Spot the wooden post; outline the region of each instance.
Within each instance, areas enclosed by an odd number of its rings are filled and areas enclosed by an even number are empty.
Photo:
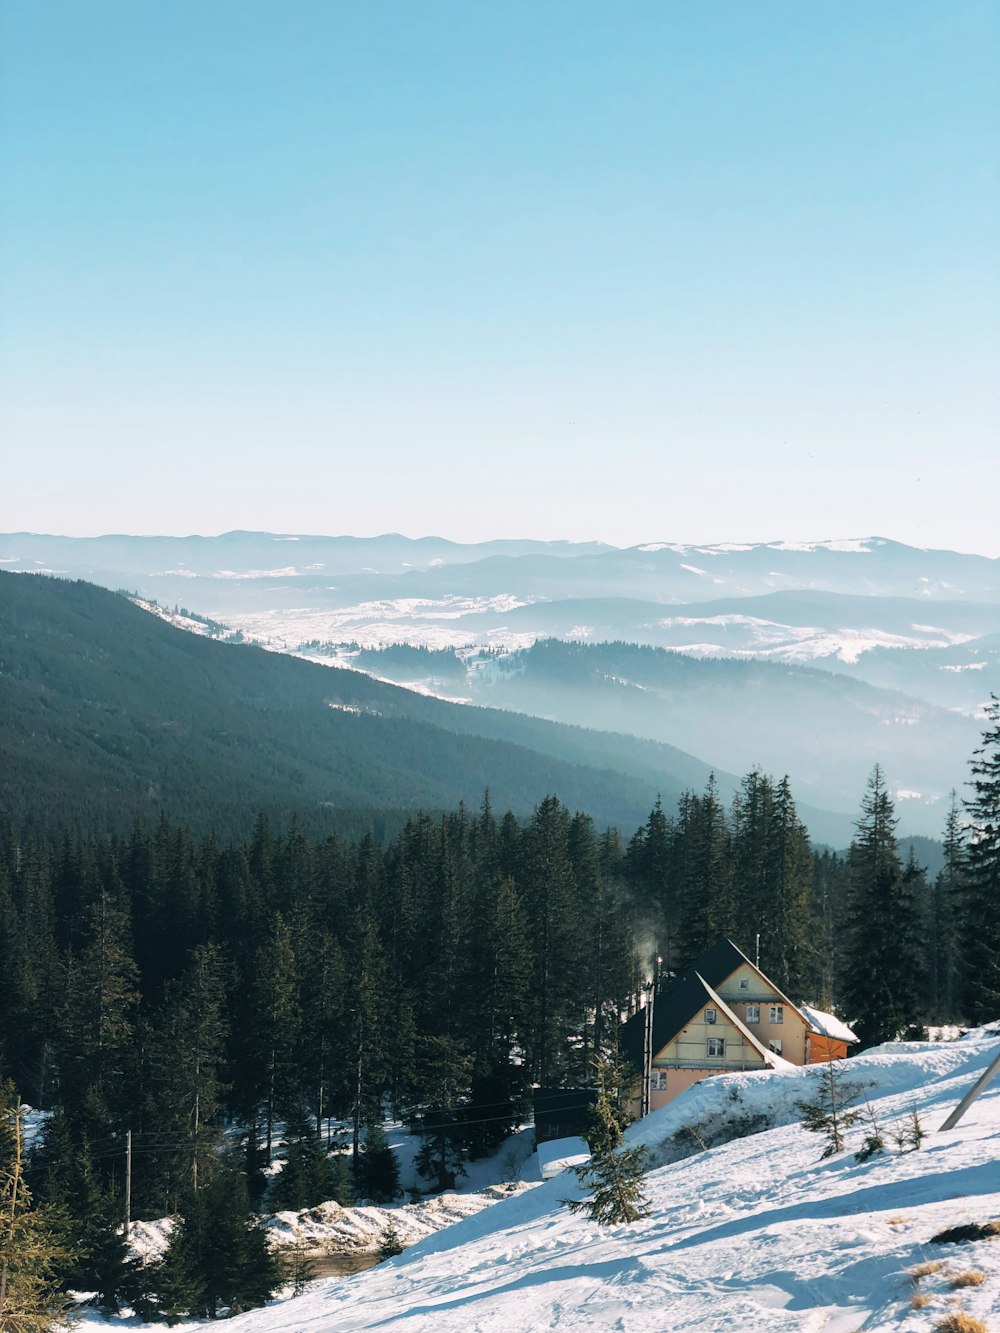
[[[1000,1067],[1000,1050],[974,1085],[940,1127],[939,1132],[949,1131],[957,1125],[968,1109],[985,1089]]]
[[[128,1239],[130,1232],[131,1192],[132,1166],[132,1132],[130,1128],[126,1133],[126,1167],[124,1237]]]
[[[648,998],[645,1013],[643,1053],[643,1065],[642,1084],[640,1100],[640,1117],[647,1115],[650,1109],[650,1090],[652,1067],[653,1015],[655,988],[652,984],[648,991]]]

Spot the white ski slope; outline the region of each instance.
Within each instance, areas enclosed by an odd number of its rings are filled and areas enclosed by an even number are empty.
[[[947,1226],[1000,1219],[1000,1081],[984,1094],[953,1133],[931,1133],[920,1152],[890,1153],[859,1165],[849,1152],[821,1162],[821,1141],[799,1127],[793,1101],[805,1093],[816,1071],[792,1069],[775,1073],[730,1075],[707,1080],[630,1130],[630,1140],[647,1144],[656,1167],[645,1178],[653,1214],[637,1224],[604,1229],[568,1212],[559,1201],[579,1188],[565,1176],[510,1198],[421,1242],[396,1259],[353,1277],[320,1281],[301,1296],[227,1322],[229,1333],[338,1333],[358,1329],[405,1329],[409,1333],[518,1333],[538,1330],[707,1331],[711,1333],[847,1333],[878,1330],[923,1333],[958,1305],[991,1327],[1000,1303],[1000,1240],[933,1246],[929,1237]],[[926,1129],[934,1132],[998,1049],[998,1037],[981,1029],[958,1042],[891,1044],[849,1062],[852,1078],[874,1082],[867,1095],[887,1130],[917,1108]],[[692,1123],[703,1138],[721,1118],[768,1112],[781,1126],[674,1161]],[[952,1290],[950,1280],[970,1268],[986,1273],[981,1286]],[[944,1268],[914,1283],[908,1271],[928,1260],[943,1259]],[[923,1309],[910,1305],[916,1293],[932,1298]]]

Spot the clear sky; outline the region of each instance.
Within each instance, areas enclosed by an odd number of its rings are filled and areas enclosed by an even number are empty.
[[[872,534],[1000,556],[1000,188],[1000,5],[992,0],[676,0],[614,4],[575,0],[397,0],[0,0],[0,336],[0,527],[88,535],[106,531],[208,533],[239,527],[291,531],[598,538],[611,542],[805,539]]]

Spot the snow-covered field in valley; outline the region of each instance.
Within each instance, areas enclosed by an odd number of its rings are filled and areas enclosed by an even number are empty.
[[[790,1069],[771,1074],[738,1074],[708,1079],[628,1131],[631,1141],[647,1144],[654,1165],[645,1179],[652,1214],[636,1224],[603,1229],[561,1206],[581,1188],[565,1176],[520,1193],[423,1240],[395,1259],[351,1278],[317,1281],[299,1298],[283,1300],[226,1324],[231,1333],[341,1333],[346,1330],[398,1328],[418,1333],[514,1333],[538,1330],[706,1330],[710,1333],[872,1333],[876,1330],[923,1333],[958,1308],[993,1327],[994,1310],[1000,1309],[1000,1238],[952,1245],[931,1243],[943,1228],[1000,1219],[1000,1078],[980,1097],[954,1132],[937,1133],[942,1122],[1000,1048],[997,1036],[983,1029],[956,1042],[891,1044],[849,1062],[850,1078],[862,1082],[888,1140],[916,1109],[928,1134],[920,1151],[879,1155],[860,1165],[853,1156],[864,1129],[849,1130],[849,1152],[821,1161],[822,1141],[799,1126],[794,1102],[814,1088],[817,1070]],[[722,1121],[767,1115],[776,1127],[676,1160]],[[954,1285],[963,1274],[983,1273],[980,1285]],[[919,1278],[914,1270],[940,1261],[941,1266]]]

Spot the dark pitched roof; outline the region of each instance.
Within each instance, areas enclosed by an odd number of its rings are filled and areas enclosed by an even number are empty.
[[[705,982],[714,989],[743,964],[754,965],[729,939],[720,939],[656,996],[653,1020],[652,1049],[654,1055],[663,1049],[691,1020],[699,1010],[714,1001],[705,988]],[[646,1015],[643,1007],[621,1027],[619,1037],[621,1051],[641,1072],[642,1068]]]

